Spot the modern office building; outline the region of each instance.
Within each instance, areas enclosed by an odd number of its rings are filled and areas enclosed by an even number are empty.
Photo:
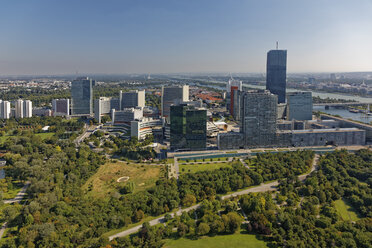
[[[275,142],[276,127],[277,113],[277,96],[267,91],[263,91],[251,91],[243,92],[241,98],[241,105],[242,109],[241,114],[241,128],[240,132],[244,134],[245,146],[250,147],[259,147],[272,146]]]
[[[287,93],[287,120],[312,120],[312,111],[313,107],[312,96],[312,92],[290,92],[292,93]]]
[[[131,137],[135,137],[139,140],[145,139],[147,135],[154,135],[154,130],[162,129],[163,125],[163,123],[162,119],[144,118],[140,119],[131,121]]]
[[[170,146],[172,150],[177,150],[181,149],[190,150],[201,150],[206,148],[207,126],[207,113],[206,109],[202,109],[193,107],[186,104],[179,105],[174,105],[170,107]]]
[[[68,99],[53,99],[52,102],[52,106],[53,116],[69,116],[70,110],[70,100]]]
[[[236,121],[240,121],[240,116],[241,110],[240,99],[242,91],[238,89],[234,88],[236,89],[232,89],[230,96],[231,100],[230,99],[231,105],[231,112],[230,112],[232,116],[233,116]]]
[[[136,90],[134,91],[124,92],[120,91],[120,105],[121,103],[120,109],[128,108],[145,107],[145,90],[140,91]]]
[[[15,118],[23,118],[24,116],[24,109],[23,104],[24,106],[24,101],[20,99],[15,102]]]
[[[242,81],[231,79],[230,79],[226,85],[226,92],[229,93],[231,92],[231,87],[235,87],[239,90],[242,91]]]
[[[81,78],[77,78],[76,80],[72,81],[71,88],[71,115],[92,115],[93,113],[93,88],[92,90],[94,80],[90,79],[87,77],[83,77]]]
[[[0,118],[3,119],[8,119],[10,118],[11,110],[11,105],[9,101],[1,101],[0,99]]]
[[[169,117],[170,115],[170,109],[171,105],[176,104],[184,103],[189,101],[189,87],[188,85],[184,85],[182,86],[178,86],[162,87],[162,103],[161,101],[162,107],[162,116],[165,117]]]
[[[242,91],[242,81],[231,79],[230,79],[226,85],[226,105],[227,111],[229,111],[231,115],[233,115],[234,103],[234,90]]]
[[[285,103],[286,91],[286,74],[287,54],[287,50],[270,50],[267,54],[267,62],[266,85],[266,89],[272,93],[278,96],[278,103]]]
[[[143,109],[139,107],[140,108],[128,108],[118,111],[117,112],[114,108],[112,111],[112,122],[115,124],[127,124],[131,122],[131,121],[138,120],[143,118]]]
[[[32,102],[29,100],[25,100],[23,103],[23,117],[26,118],[31,118],[33,113]]]
[[[110,114],[113,109],[117,110],[118,111],[120,110],[120,106],[119,99],[115,98],[104,97],[100,97],[100,98],[95,100],[94,103],[94,116],[98,123],[101,123],[101,117],[106,114]]]

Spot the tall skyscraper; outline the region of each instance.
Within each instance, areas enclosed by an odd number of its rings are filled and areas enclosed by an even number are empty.
[[[292,93],[287,93],[287,120],[312,120],[312,111],[313,107],[312,98],[312,92],[290,92]]]
[[[5,119],[9,119],[10,117],[11,109],[11,105],[9,101],[1,101],[0,106],[0,118]]]
[[[231,115],[233,115],[234,103],[233,98],[234,100],[234,90],[242,91],[242,81],[231,79],[230,79],[226,85],[226,105],[227,111],[229,111]]]
[[[24,106],[23,100],[20,99],[16,101],[15,104],[15,118],[23,118],[24,116],[24,109],[23,104]]]
[[[56,116],[69,116],[70,102],[70,100],[68,99],[53,99],[52,101],[52,105],[53,115]]]
[[[188,85],[185,85],[181,86],[162,87],[162,116],[165,117],[169,117],[170,115],[170,106],[174,104],[178,104],[189,101],[189,87]]]
[[[71,88],[71,114],[74,115],[92,115],[93,111],[93,90],[92,88],[93,84],[93,80],[88,78],[89,77],[83,77],[81,78],[77,78],[76,80],[72,81]]]
[[[257,147],[272,146],[276,141],[276,131],[277,109],[277,105],[278,97],[270,92],[261,90],[259,91],[254,91],[242,92],[242,95],[240,97],[242,110],[241,113],[241,127],[240,132],[244,134],[244,140],[245,146],[250,147]]]
[[[172,150],[181,149],[198,150],[205,149],[206,147],[207,120],[206,109],[202,109],[193,107],[186,104],[182,104],[180,105],[172,105],[170,108],[170,117],[171,121],[170,126],[170,145]]]
[[[241,91],[242,89],[242,81],[231,79],[230,79],[227,84],[226,87],[226,91],[227,93],[231,92],[231,87],[237,87],[237,89]]]
[[[29,100],[25,100],[23,103],[23,117],[26,118],[30,118],[32,117],[32,113],[33,109],[32,106],[32,102]]]
[[[140,91],[136,90],[134,91],[124,92],[120,91],[120,96],[121,110],[125,108],[132,108],[141,107],[145,107],[145,90]]]
[[[286,74],[287,54],[287,50],[270,50],[267,54],[267,62],[266,85],[266,89],[272,93],[278,96],[278,103],[285,103],[286,91]]]
[[[111,113],[111,110],[114,109],[119,111],[119,110],[118,106],[115,106],[118,100],[118,99],[111,98],[107,97],[100,97],[99,99],[95,99],[94,104],[94,116],[98,123],[101,123],[101,119],[102,115]]]

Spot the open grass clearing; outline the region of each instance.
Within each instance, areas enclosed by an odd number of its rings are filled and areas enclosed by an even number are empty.
[[[134,192],[142,191],[151,187],[155,185],[155,182],[161,178],[165,176],[165,170],[164,166],[155,165],[147,164],[139,164],[120,162],[110,162],[105,164],[100,167],[96,173],[88,179],[86,183],[81,188],[88,193],[86,194],[98,197],[104,197],[109,195],[120,190],[124,186],[128,183],[133,182],[134,184]],[[129,180],[122,182],[117,182],[117,179],[122,177],[129,177]]]
[[[186,173],[194,173],[200,171],[207,171],[214,170],[225,167],[230,167],[232,166],[228,163],[205,163],[201,164],[183,164],[179,165],[180,172],[181,174]]]
[[[39,133],[35,134],[35,136],[39,136],[42,140],[50,138],[56,134],[53,132],[49,132],[47,133]]]
[[[187,238],[174,239],[170,239],[166,240],[165,247],[168,248],[184,248],[188,247],[199,248],[211,248],[209,247],[218,248],[232,247],[237,248],[243,247],[262,248],[266,248],[267,246],[265,242],[256,238],[256,236],[251,234],[247,234],[237,233],[238,234],[226,235],[220,235],[213,237],[207,237],[209,236],[202,237],[196,240],[187,239]]]
[[[335,207],[337,211],[341,217],[344,221],[356,221],[360,219],[357,212],[353,207],[343,200],[341,199],[334,201],[335,205]]]

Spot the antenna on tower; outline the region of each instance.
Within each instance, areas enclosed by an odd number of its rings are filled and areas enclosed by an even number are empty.
[[[276,50],[278,50],[278,41],[276,41]]]

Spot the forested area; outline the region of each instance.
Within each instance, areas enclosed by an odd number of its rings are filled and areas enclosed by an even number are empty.
[[[180,175],[178,182],[174,179],[159,179],[152,188],[134,193],[124,192],[100,199],[85,195],[82,186],[97,170],[106,161],[105,157],[93,152],[88,146],[83,145],[78,148],[69,140],[61,140],[54,137],[43,140],[35,134],[36,126],[49,125],[57,130],[63,131],[64,120],[32,118],[22,124],[32,126],[29,130],[20,130],[2,144],[1,149],[8,152],[3,156],[7,162],[6,174],[14,179],[24,181],[28,180],[32,183],[28,189],[28,199],[23,207],[18,204],[5,206],[3,213],[3,221],[7,221],[9,230],[6,238],[2,243],[2,247],[104,247],[109,244],[113,247],[161,247],[164,243],[164,239],[184,237],[193,239],[206,235],[224,235],[233,233],[242,228],[248,233],[256,234],[265,239],[270,246],[303,247],[371,247],[372,216],[371,175],[372,151],[361,150],[353,154],[343,151],[325,154],[319,161],[319,170],[313,173],[303,182],[298,181],[297,176],[309,171],[314,155],[313,151],[303,151],[273,154],[263,154],[247,161],[252,169],[245,168],[239,161],[232,162],[231,166],[212,171],[202,171]],[[118,229],[143,220],[149,216],[160,216],[180,207],[187,207],[202,201],[201,208],[174,218],[166,214],[167,226],[151,227],[145,223],[139,233],[134,235],[109,242],[105,233],[113,229]],[[221,195],[270,180],[281,179],[277,193],[254,194],[250,194],[226,200],[221,200]],[[342,199],[349,202],[363,218],[354,222],[343,221],[335,210],[334,200]],[[129,152],[131,148],[145,147],[151,141],[150,137],[145,142],[116,140],[111,141],[111,145],[117,146],[117,151]],[[20,123],[11,124],[13,120],[9,120],[9,126],[19,127]],[[75,124],[78,131],[81,124]],[[247,216],[245,222],[243,216]]]
[[[85,145],[76,149],[74,144],[67,140],[48,139],[43,141],[31,133],[29,137],[14,137],[5,142],[2,148],[9,151],[5,156],[8,163],[6,171],[8,175],[23,181],[30,180],[32,185],[28,188],[29,198],[25,206],[9,206],[5,218],[11,229],[2,247],[100,247],[109,241],[102,235],[108,231],[141,221],[147,216],[157,216],[168,212],[181,206],[189,206],[206,199],[213,201],[218,194],[260,183],[264,180],[259,174],[246,168],[237,161],[231,168],[185,175],[180,177],[178,185],[175,179],[159,180],[153,188],[141,192],[118,195],[101,199],[85,196],[81,188],[85,181],[105,162],[105,158],[95,153]],[[309,152],[298,153],[299,160],[305,158]],[[128,144],[134,147],[139,144]],[[222,232],[229,230],[225,228]]]
[[[227,235],[235,232],[241,227],[249,234],[255,234],[266,241],[269,247],[372,247],[371,186],[372,151],[360,150],[355,154],[351,154],[345,151],[339,151],[327,154],[321,158],[319,171],[315,172],[308,177],[305,182],[300,182],[294,175],[282,180],[275,198],[272,197],[272,193],[263,193],[249,194],[228,200],[204,200],[199,209],[174,218],[167,216],[167,227],[160,225],[151,227],[145,222],[138,234],[128,237],[120,238],[111,242],[112,247],[162,247],[165,239],[177,239],[183,237],[194,239],[207,235],[212,237],[216,235]],[[354,222],[343,220],[337,212],[334,206],[334,201],[338,199],[349,200],[358,211],[362,218]],[[247,220],[242,222],[245,215]],[[176,228],[176,232],[171,231]]]
[[[269,153],[265,153],[257,154],[257,157],[252,159],[248,161],[249,164],[256,173],[262,175],[264,181],[268,181],[276,179],[289,177],[291,176],[303,174],[310,170],[313,160],[314,152],[307,150],[309,151],[304,151],[284,152],[275,154]]]

